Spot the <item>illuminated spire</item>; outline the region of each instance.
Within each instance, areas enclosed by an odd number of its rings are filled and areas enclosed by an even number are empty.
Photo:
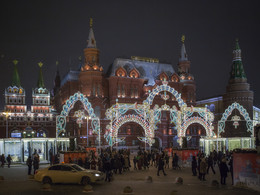
[[[90,28],[92,28],[93,24],[93,18],[90,18]]]
[[[44,88],[45,87],[42,73],[42,68],[43,64],[44,63],[40,62],[38,64],[40,68],[39,75],[39,77],[37,85],[38,88]]]
[[[185,35],[182,35],[181,40],[182,43],[180,55],[179,62],[184,61],[188,61],[188,59],[185,47],[184,43],[185,39]]]
[[[243,66],[241,55],[241,48],[240,50],[238,39],[236,39],[235,47],[233,51],[233,59],[232,68],[230,74],[230,79],[246,79],[246,77]]]
[[[96,45],[96,41],[94,36],[93,27],[92,29],[93,25],[93,20],[94,19],[90,18],[90,26],[89,35],[87,43],[87,48],[97,48]]]
[[[19,76],[17,67],[18,61],[17,60],[13,60],[14,68],[14,70],[12,80],[12,86],[21,87],[20,79]]]

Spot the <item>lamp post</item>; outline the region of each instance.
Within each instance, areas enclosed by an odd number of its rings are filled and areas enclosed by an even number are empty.
[[[2,113],[6,116],[6,138],[8,138],[8,122],[9,112],[5,111],[7,112]]]
[[[100,123],[100,119],[98,120],[99,124],[99,129],[100,127],[99,132],[99,155],[101,152],[101,141],[100,130],[101,132]]]
[[[86,116],[85,119],[87,119],[87,148],[89,145],[89,140],[88,142],[89,135],[88,124],[88,120],[92,118],[90,116]]]

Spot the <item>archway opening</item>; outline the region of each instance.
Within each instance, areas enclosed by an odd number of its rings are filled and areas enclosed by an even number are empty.
[[[156,137],[154,139],[155,141],[153,145],[152,144],[152,149],[154,149],[158,150],[162,147],[161,146],[160,138]]]
[[[187,142],[187,147],[191,148],[195,148],[195,147],[199,146],[199,141],[201,137],[203,137],[207,136],[206,134],[206,130],[201,124],[197,123],[192,123],[194,124],[189,125],[186,130],[185,135]]]
[[[145,142],[140,141],[138,138],[139,137],[145,137],[145,132],[143,128],[140,124],[133,122],[127,122],[120,127],[118,131],[118,138],[126,138],[122,141],[112,147],[119,149],[123,148],[128,149],[129,149],[132,151],[136,151],[140,149],[145,149]],[[148,144],[146,144],[146,147],[148,147]]]

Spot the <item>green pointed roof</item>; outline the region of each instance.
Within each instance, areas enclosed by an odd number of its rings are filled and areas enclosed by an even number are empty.
[[[239,42],[237,38],[236,40],[235,46],[235,50],[240,50]]]
[[[241,56],[241,49],[240,49],[238,40],[237,38],[235,45],[235,47],[233,51],[233,59],[232,68],[230,74],[230,79],[246,79],[246,75],[244,70]]]
[[[43,64],[44,63],[40,62],[38,64],[40,68],[38,82],[37,83],[37,87],[40,88],[44,88],[45,87],[43,78],[42,69]]]
[[[18,71],[17,67],[18,61],[16,60],[13,61],[14,65],[14,70],[12,80],[11,86],[12,84],[12,86],[21,87],[21,84]]]

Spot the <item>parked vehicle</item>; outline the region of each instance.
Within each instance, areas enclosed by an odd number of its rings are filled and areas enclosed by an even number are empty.
[[[105,174],[99,171],[86,169],[76,164],[56,164],[43,169],[37,170],[36,174],[34,176],[35,180],[41,182],[45,184],[46,183],[52,184],[53,183],[76,183],[85,185],[87,184],[96,182],[104,180]]]

